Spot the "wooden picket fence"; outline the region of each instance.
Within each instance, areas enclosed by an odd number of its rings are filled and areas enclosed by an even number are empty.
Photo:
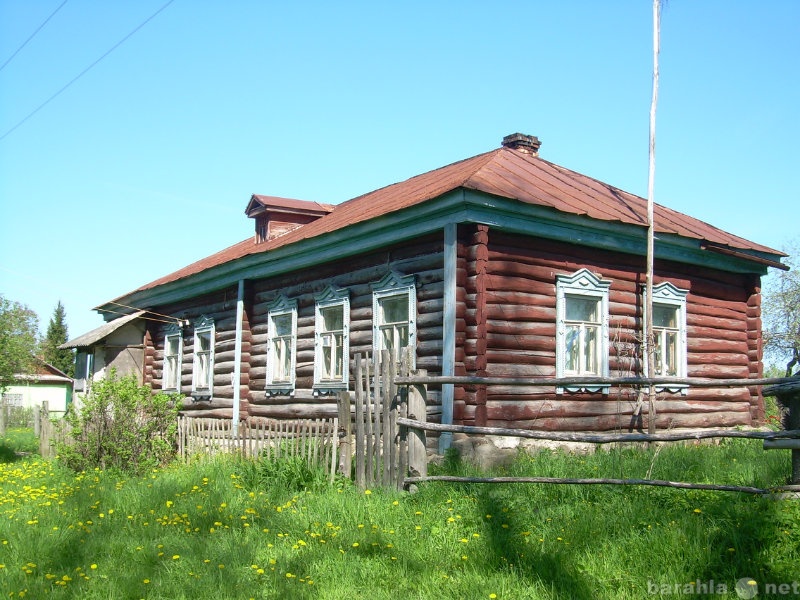
[[[245,457],[271,459],[300,457],[305,459],[310,466],[325,468],[332,481],[337,470],[338,430],[338,418],[322,419],[279,420],[260,418],[246,419],[238,423],[238,431],[234,430],[233,423],[229,420],[180,416],[178,420],[178,454],[184,459],[200,454],[235,453]]]
[[[385,350],[380,361],[376,362],[367,355],[356,354],[353,361],[354,393],[343,392],[339,395],[338,408],[340,428],[340,474],[353,478],[360,490],[378,486],[402,489],[407,475],[427,476],[426,435],[424,430],[398,426],[398,417],[426,421],[426,402],[424,386],[406,386],[400,389],[393,383],[398,373],[408,377],[411,373],[407,356],[398,365]],[[413,374],[425,374],[416,370]],[[353,456],[355,460],[354,469],[352,463]]]

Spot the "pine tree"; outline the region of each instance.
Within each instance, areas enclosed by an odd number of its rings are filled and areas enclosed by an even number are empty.
[[[59,346],[68,340],[68,333],[66,321],[66,312],[60,300],[49,323],[45,338],[42,343],[43,360],[71,377],[74,371],[74,356],[72,351],[68,349],[60,349]]]

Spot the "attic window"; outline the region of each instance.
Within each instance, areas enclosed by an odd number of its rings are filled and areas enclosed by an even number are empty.
[[[330,205],[315,202],[275,197],[269,196],[253,195],[245,211],[248,217],[255,219],[255,243],[261,243],[273,239],[297,228],[312,222],[330,213],[335,208]]]
[[[268,221],[266,217],[263,216],[256,219],[256,242],[259,243],[263,242],[267,240],[268,232]]]

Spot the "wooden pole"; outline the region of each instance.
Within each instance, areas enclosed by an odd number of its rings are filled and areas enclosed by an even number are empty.
[[[338,410],[339,438],[339,473],[343,475],[349,479],[351,477],[352,459],[352,451],[351,442],[352,438],[351,417],[350,394],[348,391],[340,391],[338,397]]]
[[[649,158],[648,195],[647,266],[645,303],[646,301],[645,320],[644,345],[648,370],[647,375],[652,377],[655,372],[655,340],[653,334],[653,304],[652,299],[654,271],[654,195],[656,111],[658,95],[659,66],[658,59],[660,48],[660,0],[654,0],[653,5],[653,78],[652,97],[650,111]],[[648,395],[648,432],[654,435],[656,427],[656,405],[655,401],[656,393],[655,387],[650,385]]]
[[[783,383],[763,389],[763,396],[776,396],[780,403],[787,407],[789,412],[788,414],[787,425],[788,430],[793,430],[800,429],[800,375],[796,375],[791,378],[787,378]],[[791,460],[792,463],[790,483],[793,485],[800,485],[800,449],[791,448],[792,455]],[[770,447],[765,444],[765,448]]]
[[[4,436],[6,431],[6,416],[7,402],[5,398],[0,393],[0,436]]]
[[[718,438],[733,438],[771,440],[786,439],[800,439],[800,429],[775,431],[705,430],[649,434],[643,433],[574,433],[493,427],[466,426],[424,422],[398,417],[398,424],[429,431],[445,431],[470,434],[510,436],[531,439],[572,442],[596,443],[600,444],[615,443],[694,440]]]
[[[419,428],[409,428],[408,439],[408,466],[411,476],[427,476],[426,430]],[[427,422],[427,405],[426,388],[423,384],[409,386],[408,399],[408,418],[420,422]],[[425,370],[418,370],[417,374],[426,374]]]
[[[36,424],[39,432],[40,452],[40,456],[43,458],[50,458],[51,454],[50,440],[51,436],[51,432],[49,416],[49,404],[46,400],[42,402],[41,408],[37,407],[37,417]]]

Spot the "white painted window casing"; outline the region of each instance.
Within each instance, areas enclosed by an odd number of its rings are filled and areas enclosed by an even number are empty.
[[[169,392],[180,392],[181,382],[183,342],[182,337],[182,333],[177,326],[170,326],[165,335],[162,383],[162,390]]]
[[[297,323],[297,302],[282,295],[269,305],[268,320],[267,380],[266,390],[269,395],[286,395],[294,393],[295,383]]]
[[[416,345],[416,289],[413,275],[399,276],[396,272],[391,272],[373,287],[373,348],[377,355],[384,350],[390,350],[395,360],[399,361],[404,351],[408,348],[414,349]],[[411,352],[412,362],[411,369],[415,366],[415,352]]]
[[[608,363],[609,351],[608,309],[610,281],[602,280],[587,269],[582,269],[571,275],[558,275],[556,285],[557,298],[556,309],[557,331],[556,360],[556,377],[608,377],[609,371]],[[557,392],[600,392],[607,393],[610,386],[593,384],[558,387]]]
[[[688,291],[678,288],[669,281],[653,286],[653,348],[655,368],[654,377],[668,377],[685,378],[687,374],[687,347],[686,302]],[[688,386],[680,384],[663,384],[656,386],[657,391],[665,391],[687,393]],[[643,369],[645,376],[649,376],[647,354],[651,350],[646,339],[643,345],[644,354]],[[647,303],[643,294],[643,305],[646,314]]]
[[[345,290],[335,290],[330,286],[316,297],[315,316],[315,353],[314,386],[315,394],[330,393],[347,388],[349,373],[349,293]]]
[[[192,395],[196,397],[211,398],[213,395],[214,356],[215,338],[215,325],[213,319],[203,316],[195,323],[194,336],[192,381]]]

